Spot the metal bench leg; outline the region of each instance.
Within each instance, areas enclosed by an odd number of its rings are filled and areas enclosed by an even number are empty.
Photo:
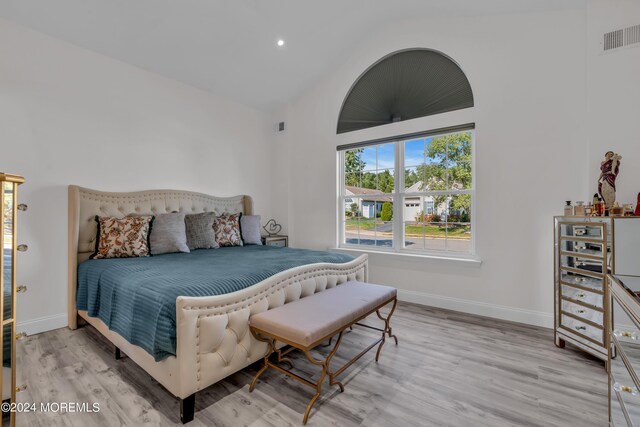
[[[396,346],[398,344],[398,340],[396,335],[392,334],[392,329],[390,325],[390,320],[395,310],[397,303],[397,299],[394,299],[392,307],[389,313],[386,318],[381,315],[380,310],[376,310],[376,313],[379,318],[385,322],[384,330],[382,332],[382,338],[377,351],[375,361],[378,362],[379,358],[382,348],[385,342],[385,337],[387,334],[390,338],[394,338]]]
[[[256,334],[253,334],[256,339],[260,341],[268,343],[268,348],[266,353],[264,357],[264,364],[255,376],[249,388],[249,392],[252,392],[254,389],[260,376],[268,369],[269,365],[269,360],[268,360],[271,355],[275,350],[275,339],[269,338],[265,338],[261,337]]]
[[[322,384],[329,370],[329,365],[332,358],[335,355],[342,340],[343,331],[341,331],[338,336],[335,346],[324,361],[315,359],[310,353],[309,350],[303,350],[308,360],[313,364],[322,366],[322,372],[316,384],[316,394],[311,399],[304,414],[303,424],[306,424],[311,410],[314,404],[320,395],[321,394]],[[338,384],[342,392],[344,388],[343,384],[337,381],[332,381],[330,385]]]

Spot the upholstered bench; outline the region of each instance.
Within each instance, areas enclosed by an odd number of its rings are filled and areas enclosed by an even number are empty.
[[[375,361],[377,362],[386,336],[393,337],[397,346],[397,337],[393,335],[390,320],[397,304],[397,290],[391,287],[352,281],[270,310],[251,316],[249,322],[251,332],[257,339],[268,343],[269,347],[264,359],[264,364],[255,377],[250,387],[251,392],[254,388],[259,378],[269,366],[317,390],[311,399],[304,414],[303,423],[306,424],[311,409],[321,392],[322,383],[328,374],[330,385],[337,384],[343,392],[345,386],[335,378],[371,349],[378,345]],[[381,331],[381,337],[374,342],[340,368],[331,372],[328,365],[341,344],[344,331],[354,325],[358,325]],[[281,367],[279,363],[286,362],[292,366],[290,360],[282,357],[296,349],[302,350],[311,363],[322,367],[322,373],[315,383]],[[328,340],[330,345],[332,337],[337,336],[337,342],[324,360],[315,359],[310,353],[311,349]],[[357,323],[374,312],[385,323],[383,328]],[[385,317],[380,313],[380,309],[388,304],[392,304],[389,314]],[[276,350],[277,341],[291,346],[285,350]],[[277,361],[272,361],[270,355],[277,352]]]

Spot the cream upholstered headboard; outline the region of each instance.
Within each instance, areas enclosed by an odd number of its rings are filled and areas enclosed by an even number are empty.
[[[89,258],[94,251],[97,228],[95,216],[111,216],[122,217],[132,214],[158,214],[178,211],[188,214],[206,212],[215,212],[216,214],[241,212],[246,215],[252,214],[252,198],[245,195],[230,197],[217,197],[194,192],[175,190],[151,190],[136,192],[105,192],[69,185],[68,238],[68,297],[69,327],[73,329],[77,328],[77,315],[75,302],[77,281],[77,264]]]

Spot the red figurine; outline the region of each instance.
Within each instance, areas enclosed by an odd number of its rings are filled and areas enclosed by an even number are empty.
[[[634,214],[636,216],[640,216],[640,193],[638,193],[637,199],[637,203]]]

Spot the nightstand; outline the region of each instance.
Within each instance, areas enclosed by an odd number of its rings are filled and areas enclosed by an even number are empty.
[[[271,236],[263,236],[262,239],[263,244],[267,246],[284,247],[288,247],[288,236],[284,235],[273,235]]]

